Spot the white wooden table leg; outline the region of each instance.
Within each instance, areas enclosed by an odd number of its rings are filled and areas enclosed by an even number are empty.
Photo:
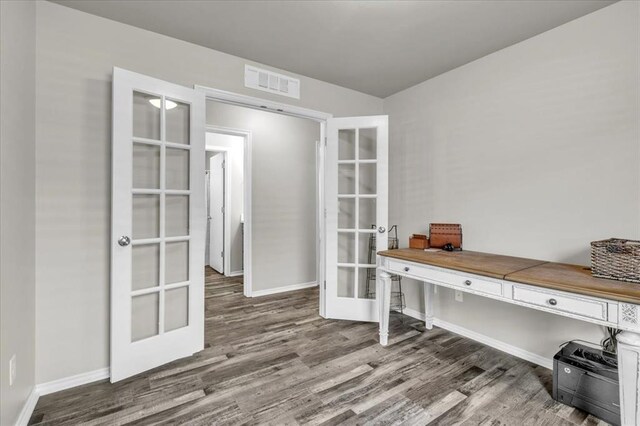
[[[379,316],[379,328],[380,344],[384,346],[388,345],[388,338],[389,318],[391,291],[391,275],[381,270],[379,273],[379,279],[376,280],[377,286],[376,293],[378,298]]]
[[[639,397],[640,393],[640,334],[624,331],[617,336],[618,342],[617,352],[618,360],[618,369],[620,393],[621,415],[621,424],[624,426],[637,425],[640,423],[640,401]]]
[[[424,282],[424,293],[425,315],[425,328],[431,330],[433,327],[433,323],[434,315],[433,308],[434,288],[434,284],[426,282]]]

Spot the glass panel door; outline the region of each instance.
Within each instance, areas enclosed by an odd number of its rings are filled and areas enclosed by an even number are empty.
[[[204,222],[205,218],[204,193],[204,95],[193,90],[120,69],[114,69],[113,153],[112,268],[111,380],[116,381],[201,350],[204,337],[203,295],[204,279]]]
[[[330,119],[328,125],[326,190],[327,210],[327,278],[325,308],[328,317],[367,321],[377,321],[375,294],[375,271],[377,260],[376,251],[384,250],[387,243],[386,223],[387,219],[387,116]]]

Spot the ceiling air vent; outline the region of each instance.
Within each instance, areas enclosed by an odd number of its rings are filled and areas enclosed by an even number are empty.
[[[266,70],[257,68],[249,65],[245,65],[245,87],[251,88],[298,99],[300,99],[300,80]]]

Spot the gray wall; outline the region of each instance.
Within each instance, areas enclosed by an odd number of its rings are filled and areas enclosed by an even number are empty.
[[[639,41],[639,2],[620,2],[523,42],[490,55],[387,98],[384,102],[385,113],[390,115],[390,224],[399,223],[401,242],[407,246],[409,233],[425,232],[429,222],[462,222],[466,249],[564,262],[589,264],[589,241],[616,236],[640,239],[640,228]],[[562,342],[576,337],[597,341],[603,336],[599,327],[465,294],[464,303],[454,302],[452,291],[439,291],[436,317],[549,358]],[[415,285],[405,285],[409,308],[422,309],[422,295]]]
[[[316,143],[320,138],[320,124],[314,121],[215,102],[207,102],[207,124],[252,131],[252,281],[252,290],[256,291],[316,281]]]
[[[230,222],[230,235],[225,237],[230,239],[230,253],[228,253],[230,264],[230,271],[225,271],[225,274],[243,272],[243,237],[241,217],[243,213],[244,192],[244,171],[243,166],[244,162],[243,158],[244,154],[244,137],[212,133],[207,133],[206,138],[206,142],[207,148],[213,146],[230,148],[227,152],[227,166],[231,168],[230,187],[230,205],[227,206],[228,218]],[[209,227],[207,227],[207,239],[205,259],[207,265],[209,261]],[[214,154],[207,150],[206,170],[209,170],[210,165],[209,160]]]
[[[379,114],[383,111],[381,99],[301,76],[302,98],[298,100],[245,89],[243,81],[244,65],[250,61],[91,15],[48,2],[37,2],[37,43],[36,106],[37,110],[36,147],[37,180],[36,185],[36,212],[37,352],[36,382],[41,383],[106,367],[109,363],[109,307],[111,92],[112,67],[116,66],[187,86],[198,84],[285,102],[332,113],[338,116]]]
[[[0,368],[0,424],[7,425],[14,423],[35,383],[35,89],[35,4],[31,2],[2,2],[0,4],[0,229]],[[16,382],[9,387],[9,359],[16,354]]]

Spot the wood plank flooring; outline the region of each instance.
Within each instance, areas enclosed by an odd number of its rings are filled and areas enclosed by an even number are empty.
[[[318,317],[318,290],[310,289],[256,298],[244,298],[241,278],[225,278],[208,268],[206,275],[206,349],[198,354],[115,384],[103,381],[45,396],[40,399],[30,421],[30,425],[125,425],[186,424],[191,425],[260,424],[283,425],[309,424],[334,425],[338,424],[493,425],[594,425],[606,424],[580,411],[554,402],[550,395],[552,375],[550,371],[441,329],[425,331],[422,322],[392,313],[390,346],[384,348],[377,343],[377,324],[327,320]]]

